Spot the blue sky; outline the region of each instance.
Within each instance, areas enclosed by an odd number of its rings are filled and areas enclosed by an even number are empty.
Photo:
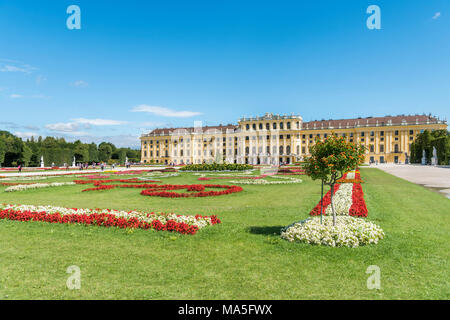
[[[240,117],[261,115],[267,112],[301,115],[305,121],[320,119],[427,113],[450,119],[450,0],[371,1],[233,1],[144,1],[20,1],[0,1],[0,129],[8,130],[24,137],[32,135],[58,136],[90,142],[111,141],[120,146],[137,146],[139,134],[155,127],[168,126],[191,126],[199,120],[208,125],[235,123]],[[81,30],[70,30],[66,28],[67,7],[74,4],[81,8]],[[368,30],[366,8],[373,3],[381,8],[381,30]]]

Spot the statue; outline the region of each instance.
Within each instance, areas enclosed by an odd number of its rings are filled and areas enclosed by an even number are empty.
[[[438,163],[437,155],[437,151],[435,147],[433,147],[433,155],[431,160],[431,164],[433,165],[437,165]]]
[[[41,168],[44,168],[44,161],[43,156],[41,156],[40,165]]]
[[[421,162],[422,165],[426,165],[426,155],[425,150],[423,150]]]
[[[74,155],[73,160],[72,167],[76,167],[76,160]]]

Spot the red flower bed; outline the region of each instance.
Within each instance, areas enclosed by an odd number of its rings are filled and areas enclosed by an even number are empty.
[[[349,215],[353,216],[366,217],[368,216],[368,212],[364,198],[364,196],[361,184],[357,183],[353,183],[352,198],[352,204],[349,211]]]
[[[322,214],[325,215],[325,211],[327,207],[327,206],[331,204],[331,190],[329,190],[325,195],[323,198],[322,205]],[[320,215],[321,203],[321,201],[319,201],[319,203],[311,210],[310,215],[315,216]],[[339,184],[335,184],[334,186],[334,190],[333,194],[335,194],[337,190],[338,190],[340,186]]]
[[[197,226],[191,226],[183,222],[177,222],[173,220],[169,220],[164,224],[158,220],[154,220],[150,223],[138,219],[134,217],[126,219],[127,218],[117,217],[112,214],[99,213],[85,214],[67,214],[63,215],[59,213],[53,213],[49,214],[45,212],[17,211],[10,209],[8,210],[0,210],[0,219],[6,219],[18,221],[38,221],[52,223],[73,223],[89,225],[93,225],[107,227],[132,228],[149,229],[154,229],[159,231],[164,230],[181,233],[182,234],[195,234],[198,230]],[[211,216],[211,220],[212,224],[220,223],[220,220],[216,216]]]
[[[199,197],[216,196],[234,193],[243,191],[242,187],[236,186],[206,184],[184,185],[172,185],[168,184],[164,185],[142,183],[142,181],[135,179],[109,179],[105,180],[73,180],[77,184],[92,184],[96,187],[82,190],[83,191],[97,191],[108,190],[116,188],[131,188],[146,189],[141,192],[141,195],[150,196],[156,196],[173,198],[188,197]],[[226,190],[218,191],[205,191],[205,188],[220,188]],[[186,189],[189,193],[168,192],[168,190],[181,190]],[[117,182],[128,183],[126,184],[118,184],[106,185],[111,182]],[[160,181],[150,181],[148,182],[158,182]]]

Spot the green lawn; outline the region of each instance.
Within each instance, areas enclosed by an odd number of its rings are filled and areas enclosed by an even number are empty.
[[[9,193],[2,192],[5,187],[0,187],[0,203],[46,204],[70,207],[150,210],[186,214],[217,214],[222,220],[222,224],[205,228],[192,237],[166,232],[116,229],[77,225],[66,225],[0,220],[0,299],[446,299],[450,298],[449,275],[449,260],[450,200],[438,194],[375,169],[363,168],[361,172],[369,217],[384,229],[386,236],[378,245],[356,248],[328,248],[288,242],[279,238],[279,228],[305,218],[320,199],[320,184],[302,175],[302,184],[261,186],[243,185],[244,192],[219,197],[176,199],[140,196],[140,189],[117,189],[100,192],[80,193],[86,186],[73,186]],[[66,289],[67,269],[71,264],[81,267],[81,290]],[[381,269],[381,290],[368,290],[366,268],[371,265],[378,265]],[[190,174],[184,172],[183,176],[161,179],[166,183],[200,183]],[[35,181],[72,181],[74,177]],[[227,184],[226,180],[213,180],[205,183]]]

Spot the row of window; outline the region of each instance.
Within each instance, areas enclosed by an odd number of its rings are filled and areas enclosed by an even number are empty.
[[[366,132],[372,137],[375,136],[375,131]],[[365,137],[366,133],[361,131],[359,134],[360,137]],[[399,130],[393,131],[395,137],[399,135]],[[379,131],[379,136],[383,137],[385,133],[384,131]],[[414,130],[409,130],[409,135],[412,136],[414,135]],[[347,134],[350,136],[348,137],[353,137],[355,133],[351,132]],[[292,135],[287,134],[285,139],[290,139]],[[211,139],[204,138],[203,140],[204,142],[211,141]],[[347,133],[342,133],[341,136],[346,138]],[[301,138],[306,139],[307,134],[303,134]],[[311,139],[315,136],[313,134],[309,134],[309,138]],[[284,139],[284,135],[279,135],[279,139]],[[315,137],[321,138],[321,134],[316,134]],[[323,136],[325,138],[329,137],[326,132]],[[290,129],[290,122],[287,122],[288,129]],[[168,142],[167,139],[163,141],[167,146]],[[245,136],[245,140],[249,140],[249,136]],[[265,137],[269,140],[270,138],[270,134]],[[226,138],[223,136],[223,142],[226,142]],[[150,145],[153,145],[153,140],[150,140]],[[159,145],[159,140],[155,140],[157,145]],[[196,139],[198,143],[203,139]],[[183,142],[183,137],[178,142]],[[190,142],[189,137],[185,142]],[[281,130],[283,122],[280,122]],[[277,123],[273,123],[275,129]],[[148,142],[144,140],[144,146]],[[274,134],[273,139],[276,139],[276,136]],[[339,136],[336,132],[334,136]],[[178,141],[176,140],[174,141],[175,145]],[[234,137],[235,141],[239,138]],[[229,138],[229,141],[232,141],[232,138]],[[410,136],[410,140],[414,139]],[[298,133],[297,137],[301,136]],[[259,139],[263,138],[260,135]],[[265,124],[269,126],[269,123]],[[421,129],[420,132],[424,132]],[[254,123],[253,126],[256,126]],[[252,137],[255,139],[255,136]],[[256,131],[256,127],[254,128]],[[246,125],[249,126],[249,124]],[[262,124],[259,125],[262,126]]]
[[[291,128],[291,122],[287,121],[289,122],[273,122],[272,124],[272,128],[273,130],[277,130],[278,128],[281,130],[283,130],[285,126],[284,123],[286,123],[286,129],[290,130]],[[263,130],[264,126],[263,123],[259,123],[258,125],[255,123],[253,123],[251,127],[252,127],[253,130],[257,130],[258,127],[260,129],[258,130]],[[266,123],[265,125],[265,129],[268,130],[271,128],[270,123]],[[296,123],[296,129],[300,129],[300,123],[298,120]],[[246,131],[249,131],[250,129],[250,124],[246,124],[245,129],[246,127]]]

